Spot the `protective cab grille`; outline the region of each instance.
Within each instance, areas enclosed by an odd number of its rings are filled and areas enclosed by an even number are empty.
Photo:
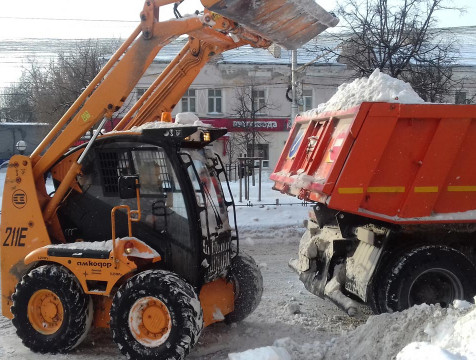
[[[231,239],[230,232],[224,232],[215,237],[210,240],[206,240],[204,246],[204,252],[208,258],[209,267],[207,268],[206,277],[206,281],[211,281],[223,275],[228,268],[230,264],[231,243]]]

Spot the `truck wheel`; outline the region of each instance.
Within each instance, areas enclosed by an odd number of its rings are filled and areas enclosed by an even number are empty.
[[[374,314],[380,314],[383,312],[382,308],[385,308],[385,300],[381,301],[384,299],[384,292],[385,290],[382,284],[383,283],[382,274],[378,273],[373,275],[376,277],[372,281],[368,295],[368,304],[370,308]]]
[[[255,310],[260,303],[263,291],[263,280],[262,275],[256,263],[252,257],[240,251],[231,261],[230,275],[234,284],[235,298],[234,307],[234,311],[225,316],[225,321],[228,323],[238,322],[243,320]]]
[[[86,336],[91,325],[93,310],[91,298],[83,292],[82,287],[74,276],[63,267],[55,265],[45,265],[34,269],[22,278],[21,282],[17,284],[14,294],[12,295],[13,303],[11,310],[14,316],[12,322],[16,329],[17,334],[22,340],[23,344],[34,352],[47,353],[67,352],[79,345]]]
[[[401,311],[414,305],[423,304],[439,304],[445,308],[457,299],[471,300],[476,294],[476,268],[464,254],[453,248],[437,245],[430,245],[411,250],[399,258],[388,273],[384,282],[385,290],[386,311]]]
[[[197,342],[203,327],[203,314],[199,299],[193,287],[173,273],[161,270],[148,270],[134,276],[122,285],[114,297],[110,313],[111,317],[110,325],[114,342],[118,345],[120,351],[130,359],[172,359],[176,360],[183,359]]]

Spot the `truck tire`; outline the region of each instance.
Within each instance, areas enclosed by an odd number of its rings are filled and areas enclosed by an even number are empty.
[[[374,314],[380,314],[385,311],[381,309],[385,309],[385,303],[384,294],[385,290],[383,286],[383,281],[384,277],[383,274],[387,272],[385,270],[374,275],[374,279],[372,281],[368,295],[367,300],[368,304],[370,308]]]
[[[240,251],[231,261],[230,275],[233,281],[235,294],[234,311],[225,316],[225,321],[228,323],[240,322],[254,311],[260,303],[263,291],[263,280],[262,275],[256,263],[252,257]]]
[[[12,297],[13,303],[11,310],[14,317],[12,322],[16,329],[16,333],[22,340],[23,344],[34,352],[47,353],[62,353],[70,351],[80,344],[86,336],[92,321],[93,308],[90,296],[85,294],[80,284],[74,276],[63,267],[55,265],[44,265],[32,270],[22,278],[21,282],[17,284],[15,291]]]
[[[382,312],[402,311],[412,306],[424,303],[431,304],[439,304],[443,307],[448,307],[455,299],[470,300],[476,295],[476,269],[472,262],[462,253],[454,248],[438,245],[429,245],[413,249],[400,257],[393,265],[387,273],[384,283],[384,293],[385,304],[379,304]]]
[[[123,354],[129,359],[170,359],[179,360],[183,359],[197,342],[203,327],[203,314],[199,299],[193,287],[175,274],[167,271],[159,270],[147,270],[136,275],[123,284],[114,297],[110,313],[111,317],[110,327],[113,339]]]

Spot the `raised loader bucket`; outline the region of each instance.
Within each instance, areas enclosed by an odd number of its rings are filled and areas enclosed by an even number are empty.
[[[320,6],[313,0],[201,0],[203,5],[208,9],[232,20],[260,35],[266,39],[270,40],[287,49],[296,49],[312,39],[329,27],[333,27],[337,24],[339,20]]]

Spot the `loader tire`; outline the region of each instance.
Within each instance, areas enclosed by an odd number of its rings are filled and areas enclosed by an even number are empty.
[[[110,313],[111,321],[110,326],[113,339],[123,354],[129,359],[168,359],[179,360],[183,359],[197,342],[203,327],[203,314],[198,296],[193,287],[175,274],[167,271],[159,270],[147,270],[136,275],[123,284],[114,297]]]
[[[384,293],[385,303],[381,310],[384,312],[401,311],[418,304],[440,304],[443,308],[451,305],[454,300],[458,299],[471,301],[476,294],[476,269],[472,262],[462,253],[454,248],[438,245],[427,245],[412,250],[401,256],[393,265],[387,273],[384,283]]]
[[[263,291],[263,280],[262,275],[256,263],[252,257],[240,251],[231,261],[230,275],[234,285],[235,298],[234,305],[234,311],[225,316],[225,321],[228,323],[238,322],[243,320],[255,310],[260,303]]]
[[[23,344],[34,352],[47,353],[65,353],[75,348],[84,340],[91,325],[93,312],[92,300],[89,295],[85,294],[78,280],[65,268],[55,265],[44,265],[32,270],[22,278],[21,282],[17,284],[15,291],[12,296],[13,303],[11,310],[14,317],[12,322],[16,329],[16,333],[22,340]]]

